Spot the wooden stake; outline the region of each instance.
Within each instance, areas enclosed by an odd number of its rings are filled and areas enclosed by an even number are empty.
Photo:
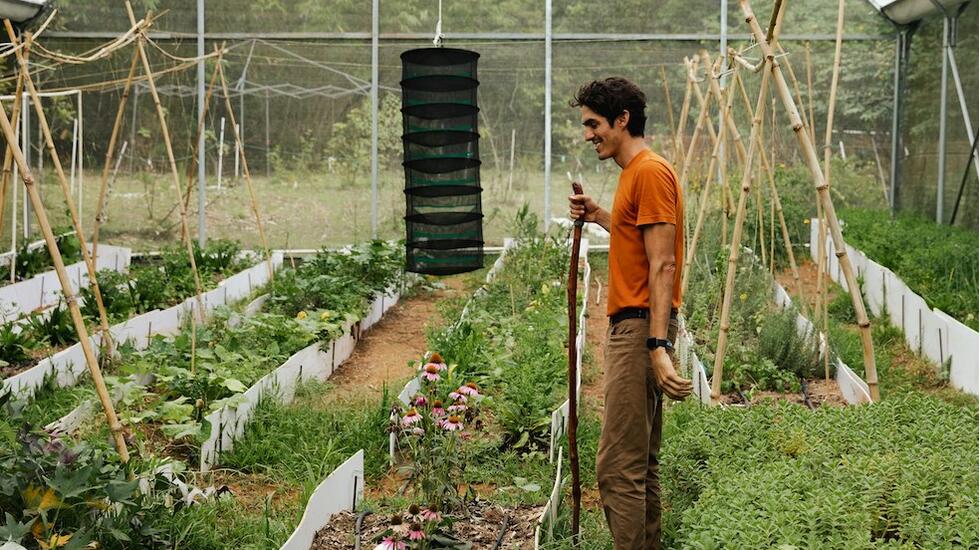
[[[121,460],[124,464],[129,461],[129,455],[122,433],[122,427],[116,415],[90,341],[88,332],[83,319],[52,230],[47,218],[43,203],[36,188],[33,175],[16,141],[15,134],[5,109],[0,106],[0,128],[16,163],[40,228],[62,289],[63,295],[68,308],[89,370]]]
[[[116,145],[121,127],[125,109],[137,69],[139,58],[138,52],[134,50],[129,72],[123,90],[118,107],[106,153],[101,179],[99,197],[97,204],[92,238],[93,256],[97,258],[97,249],[101,225],[105,220],[104,208],[108,191],[109,177]]]
[[[773,60],[771,71],[775,80],[777,90],[790,119],[791,125],[796,135],[823,205],[831,234],[857,317],[861,333],[865,365],[865,374],[872,400],[877,402],[880,398],[870,324],[853,268],[845,248],[840,226],[826,180],[825,180],[815,148],[804,128],[802,120],[778,61]],[[766,57],[772,58],[773,52],[755,18],[748,0],[739,0],[740,5],[753,34]]]
[[[811,139],[816,144],[815,129],[815,122],[813,96],[814,89],[813,84],[813,68],[811,56],[811,41],[805,41],[805,58],[807,78],[807,87],[808,91],[807,95],[809,116],[808,117],[811,123],[810,127]]]
[[[710,183],[714,179],[710,176],[717,164],[720,145],[720,139],[715,141],[708,169],[708,175],[705,179],[700,197],[698,214],[693,235],[686,249],[686,256],[682,274],[682,295],[686,292],[688,285],[691,266],[695,257],[704,220],[709,200]]]
[[[17,50],[15,55],[23,77],[23,81],[34,106],[38,119],[38,124],[53,165],[68,208],[70,218],[80,246],[80,252],[87,269],[90,287],[94,295],[99,315],[102,340],[107,351],[106,357],[110,357],[113,349],[112,338],[109,329],[108,319],[97,279],[95,262],[87,246],[85,236],[77,212],[71,190],[58,155],[42,104],[22,51]],[[19,40],[9,19],[5,19],[3,23],[11,44],[16,48]],[[29,32],[26,36],[28,41],[32,40]]]
[[[191,347],[190,354],[191,352],[190,363],[190,369],[192,376],[196,373],[196,327],[197,325],[196,320],[196,316],[192,314],[190,317],[191,331]]]
[[[268,269],[270,280],[274,280],[274,271],[272,263],[272,259],[263,226],[256,197],[252,183],[248,166],[245,155],[245,149],[242,143],[238,125],[229,97],[229,92],[223,68],[219,59],[218,69],[228,117],[229,117],[238,147],[244,179],[250,197],[251,205],[256,221],[261,242],[266,256]]]
[[[710,94],[702,94],[695,81],[693,88],[697,94],[699,103],[699,115],[682,166],[679,180],[681,189],[686,192],[686,184],[698,139],[708,117],[709,112]],[[689,79],[693,79],[693,75],[689,75]]]
[[[746,214],[746,205],[751,186],[753,160],[758,142],[758,136],[761,125],[770,74],[767,66],[773,62],[771,54],[766,54],[765,59],[766,66],[763,68],[758,101],[753,115],[752,128],[750,133],[749,148],[743,169],[741,189],[729,255],[725,289],[722,303],[718,341],[715,354],[715,362],[712,380],[712,403],[717,404],[721,394],[721,385],[730,319],[730,309],[738,260],[741,249],[741,236]]]
[[[202,286],[193,251],[186,215],[181,207],[183,201],[180,177],[176,164],[165,115],[159,97],[155,83],[154,74],[148,60],[143,42],[145,38],[142,33],[136,42],[138,51],[157,114],[167,154],[176,197],[176,204],[180,212],[181,230],[194,277],[197,301],[202,323],[204,319],[205,308],[202,296]],[[130,0],[126,0],[125,5],[131,24],[135,26],[136,20]]]

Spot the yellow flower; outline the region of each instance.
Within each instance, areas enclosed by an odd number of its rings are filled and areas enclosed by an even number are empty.
[[[747,294],[745,293],[741,293],[739,297],[740,301],[744,303],[747,299]]]
[[[809,219],[805,219],[803,223],[808,225],[809,223],[810,225],[810,221]]]
[[[322,321],[326,321],[328,320],[330,316],[330,311],[328,310],[324,310],[320,315],[320,320]]]
[[[304,311],[300,311],[296,316],[297,319],[302,320],[306,319],[307,317],[307,313]]]

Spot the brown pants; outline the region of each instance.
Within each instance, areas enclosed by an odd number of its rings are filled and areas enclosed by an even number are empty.
[[[605,351],[604,415],[596,465],[598,485],[606,518],[617,550],[659,550],[661,546],[661,510],[658,455],[660,450],[662,426],[662,395],[655,383],[651,370],[650,353],[645,344],[649,333],[648,319],[627,319],[609,327]],[[677,321],[671,318],[667,338],[674,343],[677,330]]]

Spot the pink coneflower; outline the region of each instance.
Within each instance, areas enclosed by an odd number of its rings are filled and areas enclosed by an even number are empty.
[[[448,431],[453,431],[462,430],[463,426],[462,421],[460,417],[456,415],[450,415],[442,424],[442,428]]]
[[[438,367],[434,364],[430,363],[423,367],[423,372],[422,376],[427,380],[431,382],[437,381],[440,379]]]
[[[392,535],[384,538],[380,544],[376,546],[374,550],[406,550],[407,547],[405,543],[401,541],[396,539]]]
[[[449,392],[449,398],[453,401],[459,403],[466,403],[467,399],[466,395],[457,391]]]
[[[405,416],[401,419],[402,426],[407,427],[417,423],[421,421],[422,417],[415,408],[411,408],[406,412]]]
[[[440,353],[434,352],[428,357],[428,362],[434,363],[438,365],[441,365],[441,369],[445,369],[446,367],[445,361]]]
[[[478,386],[474,383],[470,382],[460,387],[457,391],[460,394],[471,396],[479,396]]]
[[[438,371],[442,371],[447,370],[447,367],[445,363],[439,363],[429,362],[424,365],[423,368],[424,369],[430,366],[431,366],[438,370]]]
[[[441,400],[436,400],[433,402],[432,413],[433,417],[438,418],[442,417],[446,415],[446,411]]]
[[[425,539],[425,534],[422,529],[421,525],[418,523],[412,523],[409,528],[408,535],[410,541],[416,541]]]
[[[414,407],[425,407],[428,402],[425,396],[421,394],[416,394],[414,401]]]
[[[426,509],[422,511],[421,516],[424,521],[432,521],[436,522],[441,521],[442,517],[439,511],[438,505],[430,504]]]
[[[455,404],[448,407],[448,411],[451,413],[464,413],[469,408],[463,404]]]

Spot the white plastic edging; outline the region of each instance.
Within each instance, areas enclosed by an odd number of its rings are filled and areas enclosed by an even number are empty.
[[[399,296],[396,289],[390,289],[374,299],[364,320],[346,324],[343,335],[328,343],[317,342],[293,354],[281,365],[255,382],[242,396],[237,404],[230,404],[212,412],[206,417],[211,426],[211,433],[202,445],[200,453],[200,472],[206,472],[219,462],[221,454],[232,451],[234,447],[234,442],[242,437],[260,402],[271,397],[281,404],[292,403],[297,386],[302,382],[316,379],[322,381],[330,377],[337,367],[350,357],[362,332],[367,330],[377,322],[385,312],[398,302]]]
[[[87,374],[87,364],[80,342],[40,361],[29,369],[3,380],[2,387],[10,390],[20,399],[30,399],[49,377],[54,376],[59,387],[72,387]],[[131,342],[136,349],[144,349],[154,335],[172,335],[178,333],[184,315],[197,309],[196,297],[189,297],[182,303],[163,310],[154,310],[112,326],[110,331],[116,344]],[[222,281],[219,286],[205,295],[205,310],[208,314],[216,307],[234,302],[249,295],[254,289],[269,281],[267,262],[263,261]],[[89,337],[93,350],[98,358],[101,339],[97,333]],[[276,251],[272,257],[274,269],[282,264],[282,254]],[[104,256],[100,250],[100,260]]]
[[[363,499],[364,481],[364,450],[359,450],[321,482],[310,496],[300,523],[286,542],[281,546],[279,550],[309,550],[318,531],[328,524],[332,515],[345,510],[355,510],[358,503]]]
[[[562,467],[563,447],[559,447],[555,479],[552,490],[539,518],[535,529],[534,546],[535,550],[540,547],[541,542],[551,541],[553,538],[554,526],[557,520],[559,511],[559,507],[562,501],[561,494],[561,489],[563,484],[562,473]]]
[[[0,324],[6,323],[37,310],[56,305],[62,297],[62,289],[56,272],[53,268],[28,279],[0,287]],[[109,269],[124,273],[128,268],[131,260],[131,252],[129,248],[107,245],[101,245],[96,263],[96,271]],[[88,272],[84,260],[64,267],[73,293],[77,293],[80,288],[88,284]]]
[[[864,279],[864,292],[870,312],[877,317],[887,312],[890,323],[901,330],[909,347],[917,351],[939,366],[949,362],[949,381],[952,386],[962,391],[975,395],[980,395],[980,356],[977,352],[980,341],[980,334],[940,310],[929,307],[923,298],[910,289],[904,281],[891,271],[870,259],[864,253],[850,245],[846,245],[847,254],[855,265],[857,273]],[[817,257],[819,229],[815,220],[811,220],[810,256]],[[828,263],[828,273],[840,284],[846,288],[838,265]],[[832,240],[827,237],[827,253],[833,258],[835,249]]]

